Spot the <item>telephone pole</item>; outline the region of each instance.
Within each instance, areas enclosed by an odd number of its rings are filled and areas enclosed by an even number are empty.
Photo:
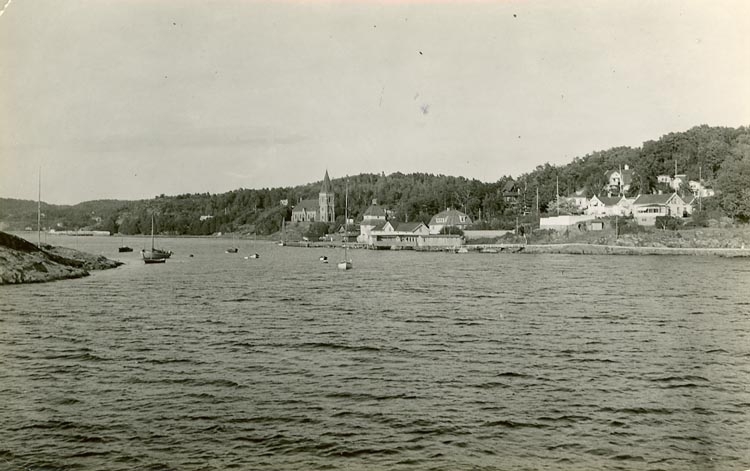
[[[699,212],[702,211],[702,194],[703,190],[702,177],[702,168],[703,167],[699,166],[699,179],[698,194],[699,208]]]

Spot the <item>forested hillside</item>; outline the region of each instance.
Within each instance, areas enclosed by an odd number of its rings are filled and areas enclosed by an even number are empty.
[[[741,221],[750,219],[750,128],[709,127],[704,125],[682,132],[668,134],[654,141],[646,141],[640,148],[620,147],[591,153],[560,166],[545,164],[515,179],[505,176],[490,184],[467,178],[424,173],[410,174],[361,174],[348,177],[350,216],[357,220],[374,199],[394,212],[398,220],[428,222],[431,216],[447,207],[459,208],[469,214],[482,227],[511,228],[518,217],[536,217],[537,199],[540,212],[544,214],[555,199],[557,188],[563,197],[581,189],[589,196],[603,193],[608,171],[628,166],[635,171],[629,195],[655,192],[658,187],[657,176],[677,173],[686,174],[691,181],[701,179],[718,192],[711,207]],[[319,181],[297,187],[262,189],[240,189],[220,194],[188,194],[128,202],[108,200],[91,201],[72,206],[42,204],[43,227],[64,230],[83,228],[105,230],[127,234],[150,233],[151,213],[156,215],[158,233],[204,235],[220,232],[240,231],[262,235],[278,232],[282,220],[289,220],[292,206],[301,199],[316,198],[321,185]],[[36,226],[36,202],[0,198],[0,222],[5,229],[15,230]],[[343,203],[347,177],[332,178],[335,193],[337,221],[343,223]],[[516,193],[517,198],[507,198],[509,189]],[[288,206],[281,205],[282,200],[288,201]]]

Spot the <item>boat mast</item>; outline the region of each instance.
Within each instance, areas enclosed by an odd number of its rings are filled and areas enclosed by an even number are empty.
[[[152,241],[151,248],[152,253],[154,250],[154,216],[152,213],[151,236],[151,243]]]
[[[38,184],[38,219],[37,223],[38,229],[38,248],[41,248],[41,165],[39,169]]]
[[[344,239],[345,257],[345,261],[348,261],[348,243],[347,245],[348,239],[348,177],[346,182],[345,199],[345,230]]]

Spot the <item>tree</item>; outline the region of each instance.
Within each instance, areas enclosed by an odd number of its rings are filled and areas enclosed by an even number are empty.
[[[750,217],[750,158],[734,158],[725,162],[720,171],[717,180],[717,190],[720,192],[718,196],[721,208],[731,217],[746,220]]]
[[[322,222],[312,222],[305,234],[306,237],[311,240],[317,240],[322,237],[329,233],[329,227],[328,223]]]
[[[576,206],[575,202],[567,198],[561,197],[560,196],[559,200],[552,200],[547,204],[547,208],[548,214],[554,216],[559,212],[560,215],[573,215],[580,214],[583,212]]]

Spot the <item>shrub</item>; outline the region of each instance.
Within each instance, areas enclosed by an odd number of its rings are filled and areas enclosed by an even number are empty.
[[[671,216],[659,216],[655,218],[655,226],[657,229],[670,230],[678,230],[683,224],[681,219]]]
[[[464,234],[463,230],[457,227],[453,226],[445,226],[440,230],[440,234],[458,235],[463,236]]]
[[[322,222],[314,222],[310,224],[308,229],[304,234],[308,239],[313,240],[317,240],[321,237],[326,235],[329,231],[329,224]]]

